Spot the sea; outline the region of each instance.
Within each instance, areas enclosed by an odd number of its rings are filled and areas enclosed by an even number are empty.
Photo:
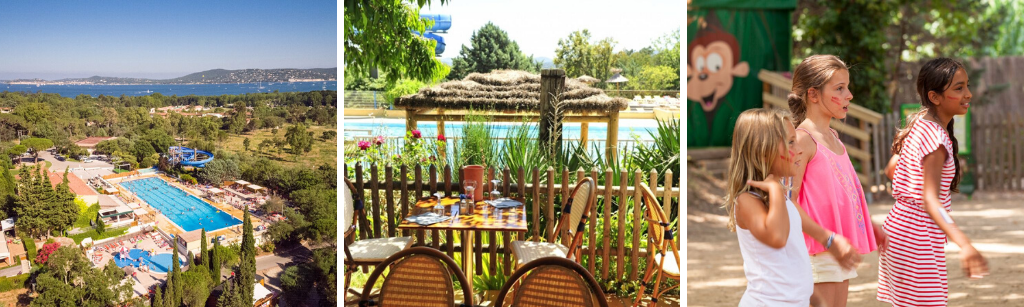
[[[36,92],[59,94],[64,97],[74,98],[81,94],[97,97],[101,95],[118,97],[122,95],[129,96],[146,96],[159,93],[165,96],[186,96],[190,95],[205,96],[234,95],[252,93],[271,93],[275,91],[284,92],[305,92],[323,90],[332,90],[337,91],[337,81],[320,81],[318,82],[284,82],[262,83],[202,84],[171,84],[149,85],[45,85],[25,84],[0,84],[0,91],[37,93]]]

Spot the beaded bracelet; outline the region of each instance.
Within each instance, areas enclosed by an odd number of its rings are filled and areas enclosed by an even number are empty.
[[[829,237],[826,244],[825,249],[828,250],[831,246],[832,245],[835,233],[832,233]]]

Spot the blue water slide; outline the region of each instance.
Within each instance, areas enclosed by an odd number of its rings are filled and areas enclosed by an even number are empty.
[[[181,151],[183,160],[178,162],[182,165],[197,167],[205,167],[205,164],[210,162],[214,159],[214,155],[210,152],[184,147],[172,146],[170,148],[170,152]],[[199,153],[206,156],[206,158],[202,160],[196,160]]]
[[[432,33],[427,33],[423,34],[423,36],[436,42],[435,51],[435,55],[440,56],[445,50],[446,44],[443,37],[439,35]]]
[[[449,30],[451,27],[451,15],[443,14],[420,14],[420,18],[424,19],[433,20],[433,25],[429,28],[425,30],[428,32],[443,32]]]

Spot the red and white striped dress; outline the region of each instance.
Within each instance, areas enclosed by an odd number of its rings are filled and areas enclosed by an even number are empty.
[[[893,179],[893,193],[896,203],[887,216],[883,225],[889,240],[888,249],[879,256],[879,275],[877,299],[895,306],[943,306],[947,305],[948,287],[945,254],[946,235],[924,210],[922,199],[923,191],[923,170],[922,161],[924,156],[942,147],[947,151],[947,158],[942,169],[940,194],[939,199],[946,210],[951,211],[950,185],[955,174],[951,140],[945,129],[933,121],[918,119],[904,141]]]

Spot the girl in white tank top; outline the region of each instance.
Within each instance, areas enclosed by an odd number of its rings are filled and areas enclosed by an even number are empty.
[[[729,229],[736,231],[744,264],[744,272],[748,282],[747,288],[740,302],[739,306],[799,306],[818,305],[819,299],[813,296],[813,281],[812,270],[803,235],[807,234],[822,243],[841,265],[848,267],[859,261],[859,255],[845,239],[822,228],[805,215],[788,197],[789,188],[784,187],[780,179],[792,176],[793,165],[801,162],[795,160],[795,129],[786,110],[751,109],[742,113],[737,120],[734,131],[726,202],[725,206],[730,218]]]

